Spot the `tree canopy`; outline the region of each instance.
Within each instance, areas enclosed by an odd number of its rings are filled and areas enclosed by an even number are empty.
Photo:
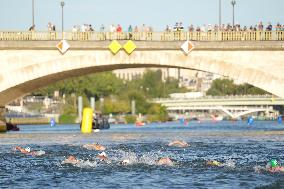
[[[269,94],[269,93],[261,89],[248,84],[246,84],[238,85],[233,82],[233,80],[227,79],[218,79],[214,80],[210,88],[207,92],[206,94],[208,95],[215,96],[237,95],[260,95]]]

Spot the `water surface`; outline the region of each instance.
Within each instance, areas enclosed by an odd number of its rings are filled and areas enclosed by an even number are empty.
[[[80,134],[79,125],[58,125],[54,127],[47,125],[28,125],[20,126],[20,132],[11,132],[0,134],[0,188],[116,188],[284,188],[284,174],[279,173],[273,174],[262,170],[270,159],[276,159],[284,165],[284,126],[273,122],[257,122],[252,126],[247,126],[245,122],[192,122],[187,125],[176,123],[151,124],[143,127],[136,127],[132,125],[112,125],[111,129],[87,135]],[[82,145],[97,142],[106,146],[106,152],[110,160],[109,162],[101,162],[96,157],[99,152],[85,149]],[[39,157],[34,157],[12,151],[15,146],[29,147],[33,150],[44,150],[46,154]],[[188,142],[191,146],[187,148],[167,147],[168,142],[179,139]],[[159,158],[167,156],[174,160],[174,166],[161,166],[156,163]],[[70,155],[74,155],[82,161],[76,165],[64,164],[63,161]],[[205,162],[214,159],[223,163],[224,167],[208,167]],[[130,160],[130,165],[121,165],[120,162],[126,158]]]

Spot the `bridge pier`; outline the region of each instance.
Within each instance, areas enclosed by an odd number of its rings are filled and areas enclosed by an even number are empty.
[[[6,122],[5,116],[6,112],[6,110],[5,106],[0,106],[0,132],[4,132],[7,131]]]

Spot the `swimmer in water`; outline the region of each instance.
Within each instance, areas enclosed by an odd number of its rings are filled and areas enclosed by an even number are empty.
[[[106,150],[106,148],[104,146],[97,143],[95,144],[87,144],[83,145],[83,147],[89,150],[93,150],[102,151]]]
[[[97,155],[97,158],[101,159],[99,160],[102,161],[107,161],[108,159],[108,158],[105,152],[101,152],[101,153]]]
[[[280,166],[277,161],[278,160],[272,159],[274,160],[269,161],[266,166],[266,170],[272,173],[281,172],[283,172],[284,174],[284,166]]]
[[[23,148],[19,146],[17,146],[13,149],[16,151],[19,151],[24,154],[34,156],[40,156],[45,154],[45,151],[39,150],[41,151],[31,151],[30,147]]]
[[[218,166],[216,167],[222,166],[222,163],[219,162],[215,160],[208,160],[207,162],[206,160],[206,165],[211,166]]]
[[[164,158],[160,158],[157,163],[159,165],[173,166],[173,161],[168,157],[162,157]]]
[[[170,146],[178,147],[183,148],[191,146],[187,143],[188,142],[178,140],[176,140],[171,142],[167,145]]]
[[[125,159],[119,163],[122,165],[127,165],[131,162],[130,161],[129,159]]]
[[[62,162],[66,164],[70,164],[74,165],[80,162],[80,160],[78,160],[75,156],[71,155],[69,156],[67,156],[69,157]]]

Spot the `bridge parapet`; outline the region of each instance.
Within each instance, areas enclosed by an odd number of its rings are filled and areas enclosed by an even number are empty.
[[[59,40],[63,38],[67,40],[74,41],[94,41],[117,40],[129,40],[129,39],[137,41],[183,41],[187,40],[198,41],[284,41],[284,31],[228,31],[206,32],[134,32],[130,33],[124,32],[64,32],[62,37],[62,33],[58,32],[39,32],[27,31],[2,31],[0,34],[0,40],[5,41],[33,41],[37,40],[42,41],[46,41]]]

